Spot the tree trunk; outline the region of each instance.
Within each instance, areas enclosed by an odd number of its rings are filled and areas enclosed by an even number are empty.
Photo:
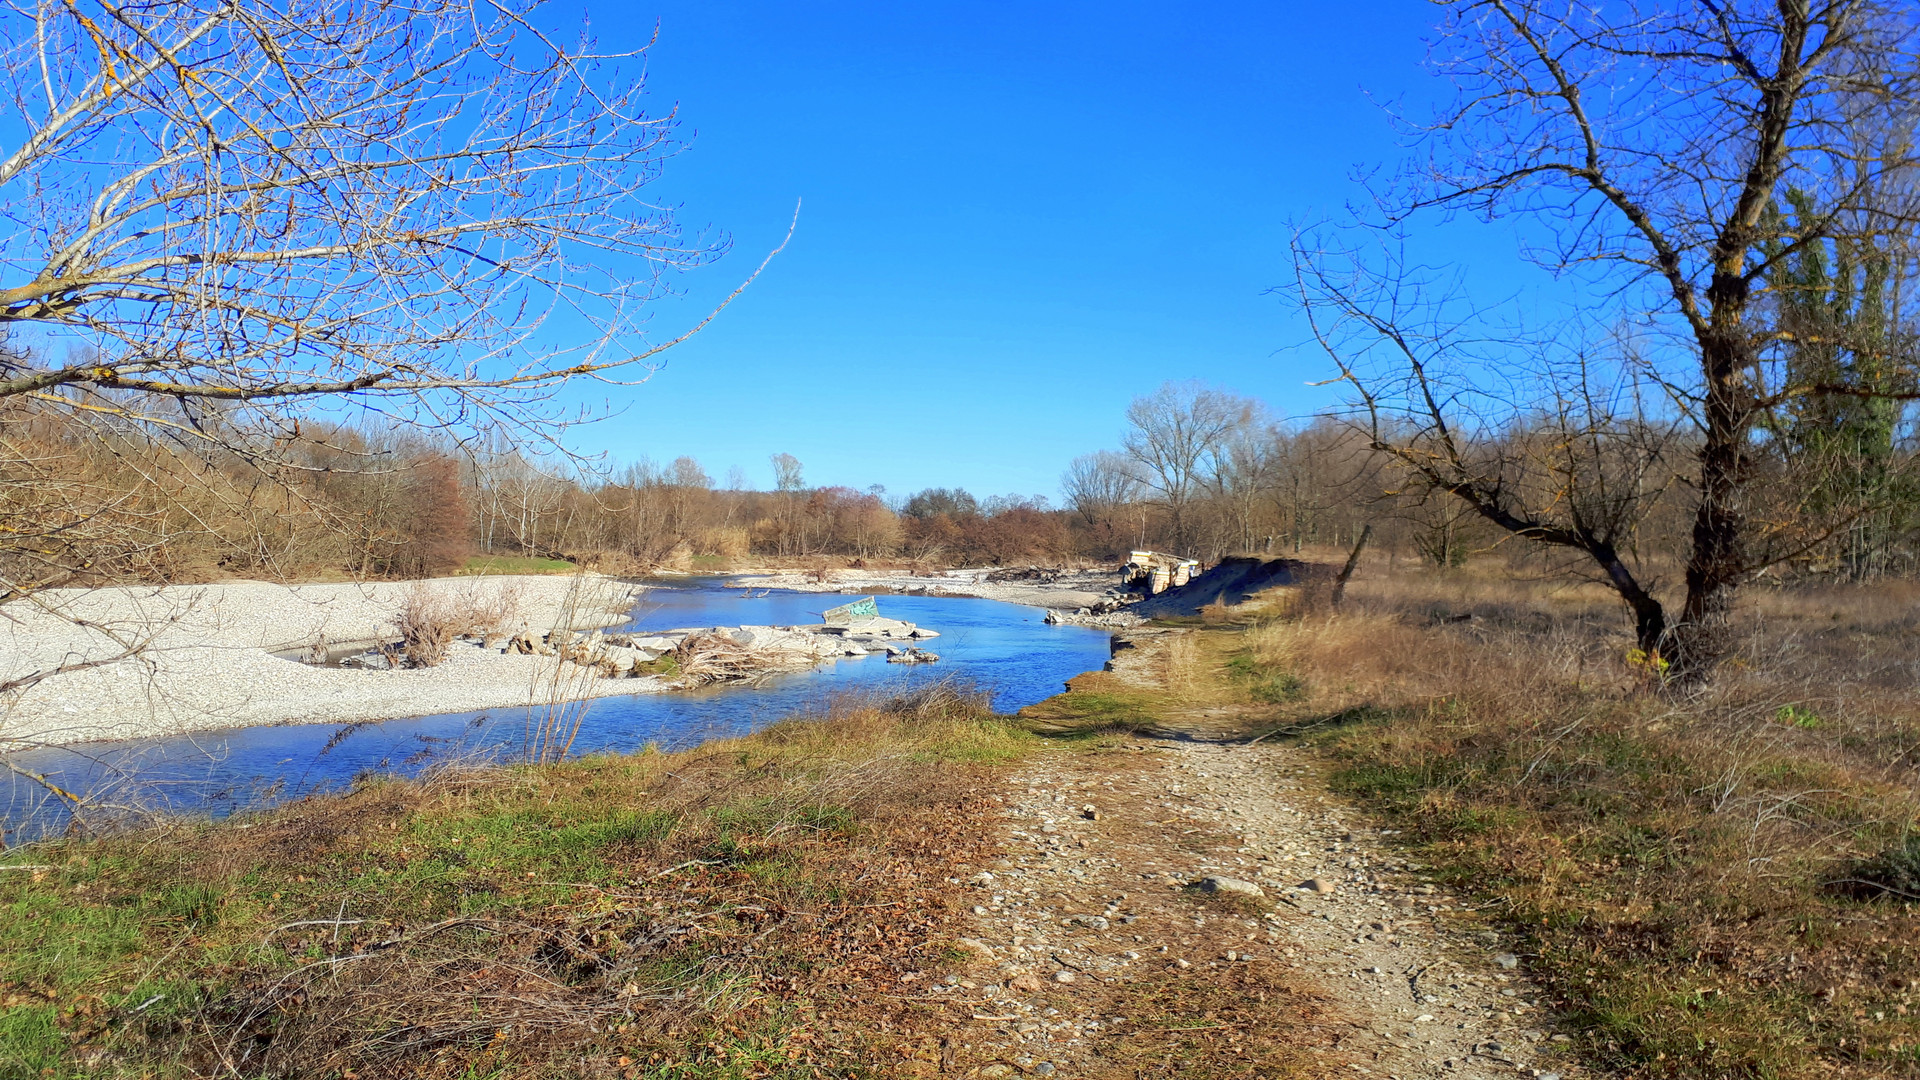
[[[1729,647],[1730,617],[1737,586],[1747,570],[1742,534],[1745,523],[1739,502],[1746,471],[1746,444],[1754,416],[1751,394],[1743,384],[1743,351],[1734,341],[1742,304],[1732,297],[1721,296],[1715,306],[1715,319],[1724,329],[1703,343],[1704,405],[1705,432],[1700,452],[1699,496],[1685,576],[1686,594],[1679,623],[1671,628],[1670,643],[1664,651],[1676,679],[1695,683],[1707,677]]]
[[[1366,523],[1363,528],[1343,567],[1335,579],[1330,596],[1331,605],[1337,607],[1343,600],[1345,588],[1356,569],[1362,553],[1370,537],[1372,527],[1371,523]]]
[[[1636,646],[1650,658],[1666,658],[1671,665],[1669,629],[1663,604],[1643,588],[1611,543],[1595,542],[1586,549],[1607,575],[1609,583],[1628,606],[1634,617]]]

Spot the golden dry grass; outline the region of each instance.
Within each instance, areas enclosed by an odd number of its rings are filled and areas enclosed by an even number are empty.
[[[1682,695],[1630,661],[1626,616],[1603,590],[1521,580],[1496,567],[1464,573],[1373,575],[1356,581],[1342,610],[1316,609],[1246,631],[1243,667],[1292,674],[1301,694],[1272,720],[1323,745],[1341,760],[1340,785],[1408,830],[1430,857],[1531,937],[1530,962],[1555,988],[1595,1060],[1647,1076],[1790,1078],[1843,1075],[1920,1075],[1920,916],[1910,902],[1846,886],[1878,857],[1899,856],[1920,813],[1920,704],[1911,692],[1920,652],[1913,628],[1914,585],[1750,589],[1743,616],[1748,635],[1712,687]]]

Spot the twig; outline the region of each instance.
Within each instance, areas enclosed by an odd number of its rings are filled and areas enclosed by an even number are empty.
[[[671,874],[679,870],[690,867],[720,865],[720,860],[700,860],[696,859],[687,861],[654,874],[652,878],[657,879]]]
[[[337,928],[342,926],[362,924],[372,920],[362,919],[343,919],[338,918],[331,920],[304,920],[281,925],[267,932],[264,941],[281,932],[305,926],[332,926]]]

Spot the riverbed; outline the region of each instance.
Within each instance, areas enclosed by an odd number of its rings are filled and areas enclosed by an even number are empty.
[[[159,739],[101,742],[24,754],[15,762],[107,808],[222,815],[346,786],[365,774],[411,775],[448,760],[515,761],[525,757],[528,709],[443,714],[352,725],[304,724],[244,728]],[[991,692],[996,710],[1010,712],[1059,692],[1066,678],[1103,666],[1108,657],[1109,633],[1083,627],[1046,625],[1042,608],[959,597],[886,596],[879,599],[882,614],[938,630],[939,663],[921,666],[888,665],[883,655],[840,659],[807,672],[775,676],[761,682],[695,691],[604,697],[584,702],[573,754],[635,751],[649,744],[676,750],[710,739],[745,734],[788,716],[821,708],[842,694],[891,695],[933,679],[957,678]],[[724,578],[652,581],[625,624],[612,632],[710,626],[806,624],[819,621],[819,613],[839,600],[823,594],[722,588]],[[14,776],[1,814],[14,844],[65,824],[39,784]]]

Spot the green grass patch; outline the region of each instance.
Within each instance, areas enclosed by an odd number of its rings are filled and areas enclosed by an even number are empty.
[[[574,572],[579,568],[567,560],[536,557],[517,556],[487,555],[470,557],[455,573],[461,575],[555,574]]]
[[[1161,726],[1165,717],[1162,696],[1143,692],[1078,690],[1056,696],[1022,710],[1018,715],[1029,730],[1042,734],[1089,734],[1125,730],[1146,730]]]
[[[1302,676],[1276,665],[1259,661],[1251,653],[1242,651],[1228,658],[1225,667],[1228,677],[1246,697],[1257,703],[1278,705],[1303,700],[1308,694],[1308,687]]]

